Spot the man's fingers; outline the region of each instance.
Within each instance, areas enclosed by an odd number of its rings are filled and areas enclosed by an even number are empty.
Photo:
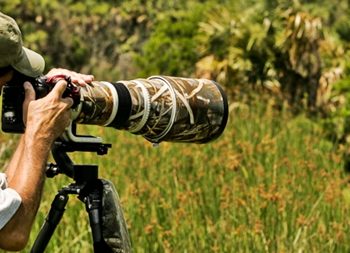
[[[63,97],[61,101],[67,104],[68,108],[71,108],[73,106],[74,102],[72,98],[68,97],[64,98]]]
[[[90,83],[94,80],[94,76],[92,75],[83,74],[72,71],[65,69],[59,68],[56,68],[52,69],[45,75],[49,77],[57,75],[65,75],[70,77],[73,84],[79,85],[81,86],[85,86]]]
[[[58,98],[67,105],[68,108],[72,107],[74,103],[73,99],[69,97],[67,97],[63,98],[62,96],[65,91],[67,87],[67,83],[65,80],[61,80],[57,82],[53,89],[50,93],[49,95],[52,94],[51,96],[56,96],[56,98]]]
[[[89,83],[90,83],[94,80],[94,76],[92,75],[88,75],[76,73],[74,73],[71,77],[72,83],[77,84],[81,86],[85,86]]]
[[[87,85],[87,83],[84,79],[80,79],[71,77],[72,79],[71,78],[72,83],[77,84],[78,84],[78,85],[83,87]]]
[[[24,84],[25,96],[25,102],[29,103],[31,101],[35,100],[35,91],[33,87],[30,82],[26,81]]]
[[[67,87],[67,82],[65,80],[61,80],[57,82],[53,89],[50,93],[54,95],[55,96],[62,97],[63,94]]]

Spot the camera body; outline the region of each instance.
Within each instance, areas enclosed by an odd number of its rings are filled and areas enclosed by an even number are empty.
[[[25,128],[23,120],[23,103],[25,95],[23,86],[14,86],[4,85],[2,92],[3,96],[2,101],[2,131],[10,133],[23,133]]]
[[[17,76],[7,84],[3,87],[2,94],[2,114],[1,118],[2,124],[2,131],[9,133],[24,133],[25,127],[23,119],[23,104],[25,97],[25,91],[23,85],[24,81],[29,81],[32,85],[34,89],[36,98],[37,99],[44,97],[52,90],[54,86],[58,81],[63,79],[67,81],[67,87],[62,97],[72,97],[74,101],[73,107],[76,107],[79,102],[80,95],[79,94],[79,87],[74,86],[71,82],[70,78],[63,75],[58,75],[50,78],[44,76],[40,76],[36,78],[32,78],[21,76]]]

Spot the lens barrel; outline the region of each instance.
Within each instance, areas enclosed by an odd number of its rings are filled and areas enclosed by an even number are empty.
[[[222,88],[216,82],[205,79],[197,79],[163,76],[153,76],[147,79],[138,79],[126,81],[119,81],[115,83],[97,81],[81,89],[81,97],[79,106],[73,110],[75,123],[109,126],[117,129],[126,130],[134,134],[141,135],[148,140],[154,143],[158,143],[163,141],[178,142],[205,143],[215,139],[224,131],[228,118],[228,105],[227,98]]]

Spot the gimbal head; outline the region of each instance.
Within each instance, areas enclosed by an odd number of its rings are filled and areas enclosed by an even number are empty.
[[[39,233],[31,251],[33,253],[40,253],[44,251],[52,235],[63,215],[68,199],[68,195],[72,194],[77,195],[79,200],[83,202],[88,213],[93,241],[94,252],[97,253],[131,252],[130,240],[120,204],[118,195],[113,185],[110,181],[98,178],[98,165],[75,165],[70,158],[67,153],[76,151],[83,152],[92,152],[101,155],[107,154],[109,148],[111,148],[111,144],[105,144],[101,142],[81,142],[67,141],[63,139],[59,139],[53,144],[52,153],[56,164],[48,164],[47,177],[53,177],[59,174],[64,174],[73,179],[75,182],[61,189],[52,202],[50,211]]]
[[[46,173],[47,177],[51,178],[59,174],[64,174],[71,178],[76,179],[78,168],[84,167],[87,168],[98,167],[94,165],[74,165],[67,153],[70,152],[90,152],[95,153],[102,156],[107,154],[109,149],[113,145],[109,144],[102,143],[102,139],[98,137],[81,135],[77,135],[76,130],[76,124],[72,122],[63,135],[59,139],[55,141],[51,151],[56,164],[52,163],[48,164]],[[86,177],[90,170],[86,168],[86,171],[83,171],[84,176]]]

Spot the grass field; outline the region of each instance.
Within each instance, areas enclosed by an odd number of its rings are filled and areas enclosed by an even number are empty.
[[[221,138],[214,142],[206,145],[162,143],[159,147],[154,147],[141,137],[133,136],[128,133],[95,127],[87,129],[102,137],[113,146],[108,155],[101,157],[89,154],[73,154],[76,163],[97,163],[100,167],[100,176],[114,182],[120,196],[132,241],[134,252],[310,252],[350,252],[350,192],[347,181],[347,175],[343,172],[342,152],[340,148],[327,141],[321,127],[304,116],[293,117],[286,111],[275,111],[272,102],[251,107],[240,105],[231,105],[230,119],[226,130]],[[88,221],[84,207],[75,197],[71,197],[65,214],[47,249],[50,253],[73,252],[92,252]],[[43,199],[31,238],[32,243],[58,189],[71,181],[64,176],[59,176],[53,179],[47,179]],[[8,152],[3,152],[3,160],[8,156]],[[23,252],[29,252],[29,247]]]

